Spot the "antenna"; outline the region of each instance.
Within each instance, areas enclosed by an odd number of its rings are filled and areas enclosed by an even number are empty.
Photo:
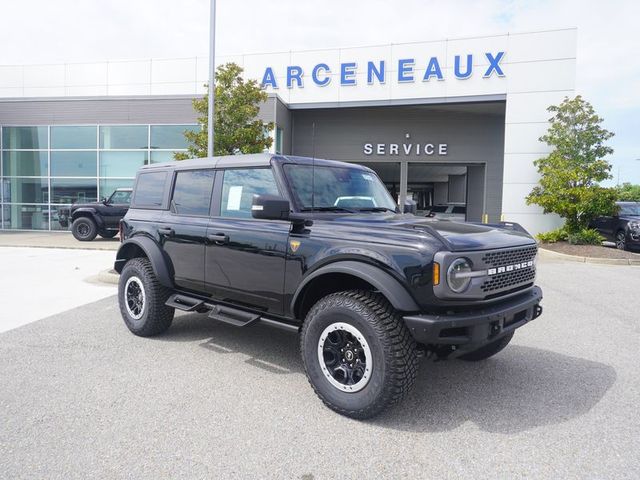
[[[315,120],[312,124],[312,184],[311,205],[311,209],[313,213],[315,204]]]

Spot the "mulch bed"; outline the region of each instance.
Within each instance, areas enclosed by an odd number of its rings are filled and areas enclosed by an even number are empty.
[[[558,242],[556,243],[550,243],[540,244],[540,248],[542,248],[565,254],[583,257],[618,259],[640,259],[640,253],[636,253],[629,251],[625,251],[617,250],[613,244],[600,246],[592,245],[573,245],[566,242]]]

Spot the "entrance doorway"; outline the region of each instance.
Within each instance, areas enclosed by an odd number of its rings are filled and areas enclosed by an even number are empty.
[[[404,197],[416,201],[417,211],[416,215],[464,221],[482,221],[485,210],[485,164],[439,164],[423,162],[368,162],[362,164],[376,171],[393,197],[399,204]],[[403,188],[403,174],[407,176]]]

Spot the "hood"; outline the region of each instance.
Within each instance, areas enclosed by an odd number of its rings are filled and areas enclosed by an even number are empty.
[[[620,215],[619,219],[630,221],[640,221],[640,215],[630,215],[626,214],[624,215]]]
[[[512,247],[535,244],[535,240],[525,233],[494,226],[460,222],[445,219],[427,218],[412,215],[388,214],[352,214],[330,218],[322,216],[322,220],[329,220],[368,230],[369,235],[375,237],[376,230],[387,236],[394,230],[405,235],[413,231],[416,235],[429,234],[437,238],[451,251],[459,251],[480,250]]]

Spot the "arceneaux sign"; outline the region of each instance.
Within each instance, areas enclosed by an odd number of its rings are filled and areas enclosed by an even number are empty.
[[[416,75],[416,58],[409,58],[399,59],[391,69],[385,60],[368,61],[365,68],[360,71],[357,62],[349,62],[341,63],[337,66],[336,73],[341,86],[351,86],[357,84],[357,73],[366,71],[367,84],[372,85],[376,83],[385,84],[391,72],[395,70],[397,82],[402,83],[412,82],[419,80],[426,82],[432,79],[445,80],[438,56],[419,62],[426,67],[422,78]],[[468,79],[473,75],[474,65],[473,54],[468,54],[464,56],[455,55],[453,73],[455,78],[461,80]],[[483,73],[483,78],[488,78],[494,75],[501,77],[505,76],[500,64],[505,54],[504,50],[494,53],[487,52],[483,55],[489,63]],[[310,76],[313,84],[320,87],[327,86],[332,80],[332,68],[326,63],[318,63],[311,69]],[[304,88],[304,78],[310,73],[305,71],[301,66],[295,65],[286,66],[286,88]],[[279,88],[273,68],[266,67],[261,83],[264,87]]]

